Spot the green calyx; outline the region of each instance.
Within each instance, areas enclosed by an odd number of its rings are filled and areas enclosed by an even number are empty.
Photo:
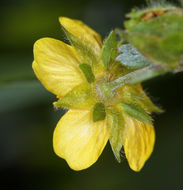
[[[106,81],[98,81],[96,84],[96,94],[98,98],[99,100],[100,98],[100,101],[108,103],[111,102],[114,97],[115,93],[112,86],[111,87],[111,83]]]
[[[93,110],[93,121],[95,122],[99,121],[104,120],[106,116],[105,105],[103,103],[99,102],[95,104]]]
[[[127,30],[124,33],[120,31],[116,32],[112,31],[104,41],[100,56],[95,54],[94,50],[90,49],[82,40],[76,37],[63,28],[72,45],[76,50],[81,61],[79,67],[87,81],[71,90],[68,94],[61,98],[55,103],[55,107],[63,107],[69,109],[88,109],[93,107],[93,121],[95,122],[103,120],[106,118],[106,110],[107,110],[120,104],[121,109],[120,112],[118,106],[116,112],[124,113],[142,122],[152,124],[149,114],[154,111],[161,112],[161,110],[152,103],[150,99],[146,96],[142,89],[138,89],[135,85],[140,83],[146,80],[160,75],[170,71],[169,67],[158,59],[159,57],[166,57],[166,51],[170,51],[171,47],[168,44],[171,38],[171,43],[177,38],[182,42],[182,36],[179,32],[176,36],[171,34],[165,38],[162,34],[158,34],[154,29],[150,30],[156,24],[153,24],[154,20],[160,18],[159,17],[144,21],[140,21],[130,29],[127,26]],[[152,49],[144,46],[150,42],[152,47],[157,45],[164,50],[164,55],[161,51],[161,56],[157,52],[156,59],[152,56],[156,55],[151,52]],[[121,141],[111,137],[111,142],[113,145],[118,161],[120,161],[119,152],[122,143],[116,144],[116,142]],[[115,116],[115,114],[111,113],[111,122],[114,125],[122,126],[122,117]],[[171,51],[174,54],[181,54],[182,48],[181,43],[177,42],[178,46]],[[162,8],[162,11],[166,13],[160,16],[162,18],[170,12]],[[159,46],[159,42],[160,37],[164,38],[163,43]],[[144,34],[142,38],[137,38],[137,36]],[[143,29],[147,32],[149,28],[149,33],[143,33]],[[147,10],[140,16],[144,16],[147,12]],[[132,15],[131,19],[138,18]],[[124,38],[118,41],[117,37]],[[118,127],[114,130],[123,130]],[[158,39],[158,44],[153,42]],[[153,39],[152,42],[148,39]],[[172,65],[170,66],[174,67],[173,62]],[[152,33],[155,31],[155,35]],[[149,53],[143,53],[147,51]],[[158,60],[155,64],[155,60]],[[165,65],[161,65],[162,62]],[[149,24],[148,22],[153,22]],[[155,47],[155,52],[157,47]]]
[[[81,64],[79,66],[85,76],[85,77],[89,83],[93,83],[95,81],[95,77],[92,71],[92,69],[90,65],[85,63]]]

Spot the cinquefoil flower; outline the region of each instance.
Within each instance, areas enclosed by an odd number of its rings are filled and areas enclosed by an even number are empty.
[[[124,148],[124,152],[131,168],[136,171],[140,170],[152,152],[155,140],[155,132],[149,114],[153,111],[158,111],[158,109],[150,100],[143,91],[140,85],[131,86],[125,85],[117,88],[113,88],[112,82],[122,76],[129,72],[128,68],[118,63],[115,59],[118,53],[117,48],[111,48],[111,46],[116,47],[116,37],[113,31],[103,44],[101,36],[80,21],[62,17],[59,20],[67,36],[70,41],[71,45],[62,42],[51,38],[44,38],[37,41],[34,46],[34,56],[33,69],[38,79],[41,81],[45,88],[59,97],[58,101],[54,103],[54,107],[62,107],[70,110],[59,121],[54,132],[53,141],[54,150],[57,155],[66,160],[70,167],[75,170],[81,170],[89,167],[96,162],[103,150],[108,140],[109,140],[113,151],[117,160],[121,162],[121,149]]]

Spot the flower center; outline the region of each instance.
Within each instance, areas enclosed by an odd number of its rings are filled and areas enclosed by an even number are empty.
[[[113,99],[114,99],[115,93],[115,89],[114,91],[110,83],[110,82],[105,79],[101,79],[103,80],[99,80],[95,82],[95,87],[97,98],[106,105],[110,104]]]

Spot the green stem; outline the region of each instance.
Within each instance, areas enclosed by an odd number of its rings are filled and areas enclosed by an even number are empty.
[[[126,75],[115,80],[110,83],[111,87],[114,89],[118,88],[126,84],[130,84],[133,85],[139,83],[140,83],[149,79],[156,77],[165,73],[168,72],[167,68],[164,68],[158,65],[151,65],[146,67],[132,72],[127,74]]]

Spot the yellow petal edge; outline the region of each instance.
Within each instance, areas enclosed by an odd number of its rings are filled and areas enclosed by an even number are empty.
[[[129,164],[130,168],[135,171],[140,171],[141,169],[144,165],[146,161],[150,156],[153,150],[154,145],[155,141],[155,134],[154,127],[148,124],[144,123],[141,122],[129,117],[130,116],[126,116],[125,118],[126,122],[125,124],[124,139],[124,148],[125,154]]]
[[[54,132],[53,141],[53,145],[55,153],[62,158],[64,158],[73,170],[80,170],[85,169],[89,167],[94,163],[95,163],[102,152],[108,140],[109,136],[109,131],[106,124],[106,120],[95,122],[93,122],[92,117],[92,112],[87,110],[75,110],[71,109],[59,121]]]

